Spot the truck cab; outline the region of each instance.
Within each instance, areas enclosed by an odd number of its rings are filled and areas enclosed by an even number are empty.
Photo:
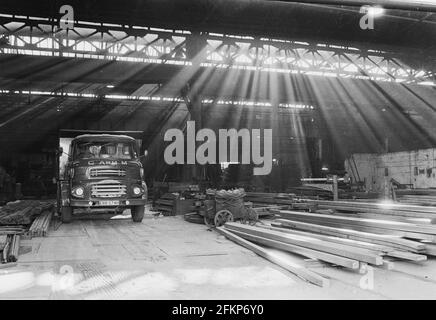
[[[111,211],[119,214],[126,209],[130,209],[133,221],[141,222],[143,218],[147,196],[147,188],[144,178],[144,170],[139,155],[139,148],[134,138],[126,135],[98,134],[86,134],[75,137],[70,143],[67,161],[61,170],[59,188],[59,207],[62,221],[67,223],[71,221],[74,214],[79,209],[92,213],[105,212]]]

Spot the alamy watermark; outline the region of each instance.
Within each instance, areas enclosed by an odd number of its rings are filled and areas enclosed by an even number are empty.
[[[59,10],[59,13],[64,15],[60,18],[59,23],[59,27],[64,30],[70,30],[74,29],[74,10],[72,6],[70,5],[62,5]]]
[[[179,129],[174,128],[167,130],[164,136],[164,140],[173,142],[166,147],[164,154],[165,161],[168,165],[179,164],[185,164],[186,157],[186,164],[214,164],[226,162],[245,164],[253,164],[260,167],[253,167],[253,175],[267,175],[271,172],[272,166],[272,129],[263,129],[263,139],[261,138],[261,129],[252,129],[251,131],[245,128],[239,130],[233,129],[218,129],[218,142],[214,131],[206,128],[195,131],[195,121],[187,121],[186,144],[184,133]],[[241,139],[241,152],[239,152],[239,139]],[[196,142],[203,142],[203,143],[196,148]],[[261,141],[263,140],[263,148],[261,148]],[[263,149],[263,156],[260,154]],[[241,153],[241,159],[238,158]]]
[[[366,265],[359,271],[364,275],[360,278],[359,284],[360,288],[366,290],[374,290],[374,268],[370,266]]]
[[[360,28],[364,30],[374,30],[374,22],[376,17],[382,15],[384,11],[383,7],[377,6],[364,5],[360,8],[359,12],[364,15],[360,18],[359,23]],[[63,14],[59,20],[59,28],[65,30],[70,30],[74,29],[74,8],[70,5],[65,4],[61,6],[59,10],[59,14]]]
[[[384,10],[383,8],[378,6],[373,6],[365,5],[360,8],[359,12],[364,14],[363,15],[359,21],[359,25],[361,29],[366,30],[373,30],[374,28],[374,24],[375,18],[383,14]]]

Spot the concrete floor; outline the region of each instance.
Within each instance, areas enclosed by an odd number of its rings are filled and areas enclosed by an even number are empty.
[[[130,219],[106,220],[102,219],[80,220],[60,225],[57,230],[51,230],[48,237],[22,241],[18,266],[0,270],[0,299],[404,299],[436,299],[436,260],[417,263],[396,262],[394,270],[374,268],[373,289],[361,289],[362,274],[335,267],[316,266],[311,269],[332,279],[329,288],[319,288],[300,279],[228,240],[205,226],[186,222],[182,217],[156,217],[147,214],[141,224],[132,223]],[[302,264],[303,258],[284,253],[292,260]]]

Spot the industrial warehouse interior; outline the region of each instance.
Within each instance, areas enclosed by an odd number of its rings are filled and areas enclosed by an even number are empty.
[[[436,0],[307,0],[293,1],[259,0],[184,0],[48,1],[1,0],[0,5],[0,300],[217,300],[395,300],[436,299],[436,43]],[[209,314],[261,316],[268,304],[249,302],[243,306],[229,304],[209,311],[177,303],[170,313],[204,317]]]

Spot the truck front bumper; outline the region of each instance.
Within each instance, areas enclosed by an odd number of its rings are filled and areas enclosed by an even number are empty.
[[[144,205],[147,203],[147,199],[136,198],[131,199],[121,199],[99,200],[83,200],[71,199],[67,205],[72,207],[93,208],[108,208],[127,207]],[[112,203],[108,203],[108,201],[112,201]]]

